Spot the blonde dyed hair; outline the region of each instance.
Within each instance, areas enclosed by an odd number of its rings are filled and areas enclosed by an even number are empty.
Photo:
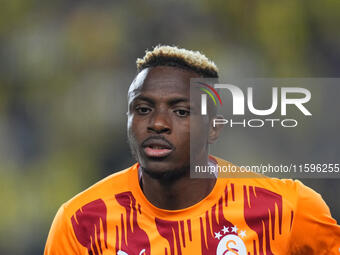
[[[210,78],[218,78],[218,69],[214,62],[210,60],[203,54],[198,51],[194,51],[188,50],[174,46],[163,45],[159,45],[150,51],[146,51],[144,58],[138,58],[136,62],[137,66],[137,71],[139,72],[144,69],[149,67],[162,66],[172,66],[191,70],[205,77]]]

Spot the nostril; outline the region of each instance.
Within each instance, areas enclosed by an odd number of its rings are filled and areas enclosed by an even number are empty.
[[[163,133],[168,133],[170,132],[170,128],[166,127],[148,127],[148,131],[154,132],[158,134]]]
[[[150,121],[148,128],[148,130],[154,132],[158,134],[163,133],[169,133],[171,129],[170,126],[170,121],[166,115],[164,114],[155,114],[151,120]]]

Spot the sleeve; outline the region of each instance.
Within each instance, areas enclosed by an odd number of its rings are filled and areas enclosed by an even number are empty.
[[[71,255],[80,254],[74,234],[71,226],[70,219],[65,216],[65,209],[63,205],[58,211],[53,221],[47,240],[45,247],[44,255],[62,255],[67,254]]]
[[[298,196],[294,218],[291,232],[290,247],[291,252],[288,254],[340,254],[340,228],[335,219],[332,218],[328,207],[320,195],[300,182],[297,181],[297,192]]]

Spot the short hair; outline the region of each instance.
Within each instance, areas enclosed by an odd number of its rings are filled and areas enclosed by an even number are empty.
[[[203,54],[198,51],[194,51],[188,50],[174,46],[162,45],[158,45],[150,51],[146,51],[145,55],[142,59],[138,58],[136,62],[137,66],[137,71],[139,72],[146,68],[150,67],[161,66],[172,66],[181,68],[191,70],[201,75],[206,78],[218,78],[218,69],[214,62],[210,60]]]

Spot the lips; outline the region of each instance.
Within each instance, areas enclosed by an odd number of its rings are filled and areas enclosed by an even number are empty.
[[[145,152],[146,156],[154,158],[160,158],[165,157],[172,153],[172,152],[174,149],[174,147],[168,141],[163,138],[148,138],[142,144],[144,152]]]

